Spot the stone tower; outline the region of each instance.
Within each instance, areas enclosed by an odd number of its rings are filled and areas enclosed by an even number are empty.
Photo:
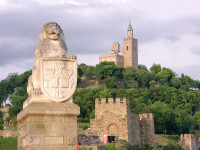
[[[120,44],[118,42],[114,42],[112,45],[112,51],[116,53],[119,53],[120,51]]]
[[[129,25],[127,29],[127,37],[123,39],[123,49],[124,63],[124,67],[132,66],[133,67],[136,69],[138,69],[138,46],[137,39],[133,38],[133,29],[130,23],[129,24]]]
[[[154,118],[153,114],[149,113],[142,114],[138,115],[131,112],[130,108],[130,104],[129,100],[125,98],[121,99],[122,98],[116,98],[115,100],[112,98],[108,98],[107,101],[105,97],[101,99],[96,99],[95,102],[95,119],[91,119],[90,122],[90,126],[91,130],[95,132],[100,138],[101,141],[108,142],[114,142],[120,140],[124,140],[128,142],[132,145],[142,145],[149,144],[153,146],[154,146],[155,139],[154,126]]]

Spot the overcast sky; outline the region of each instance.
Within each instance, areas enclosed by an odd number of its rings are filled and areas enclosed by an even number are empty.
[[[21,73],[32,68],[34,59],[35,51],[38,41],[39,33],[42,27],[45,23],[53,21],[58,23],[64,31],[66,43],[68,47],[68,52],[77,55],[79,64],[84,63],[90,65],[94,65],[98,63],[99,57],[109,51],[113,42],[119,42],[122,50],[123,38],[126,37],[126,31],[130,19],[134,32],[134,37],[138,39],[139,59],[139,64],[142,64],[150,68],[154,63],[159,64],[163,67],[169,67],[179,75],[183,73],[192,77],[193,79],[200,80],[200,0],[0,0],[0,80],[4,79],[9,73],[17,72]]]

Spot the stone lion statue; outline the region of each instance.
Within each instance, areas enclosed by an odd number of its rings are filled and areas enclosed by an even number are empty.
[[[67,54],[67,47],[65,43],[63,31],[57,23],[53,22],[48,22],[50,23],[45,24],[42,29],[39,36],[39,41],[37,46],[35,55],[34,64],[32,71],[32,75],[29,78],[28,82],[27,91],[29,95],[36,94],[41,94],[40,75],[40,59],[43,58],[49,58],[66,57],[70,59],[76,59],[76,56],[72,54]]]

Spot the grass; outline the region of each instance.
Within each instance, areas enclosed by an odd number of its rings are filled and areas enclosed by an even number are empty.
[[[17,150],[17,137],[8,137],[6,138],[0,138],[0,150]]]
[[[178,144],[179,140],[180,140],[180,136],[176,135],[168,135],[160,134],[156,134],[155,137],[157,142],[161,145],[167,145],[171,143],[172,144]]]
[[[80,129],[82,129],[83,126],[88,126],[88,129],[90,127],[90,123],[82,123],[78,122],[77,124],[77,128]]]
[[[105,85],[103,84],[98,84],[97,80],[92,80],[86,79],[85,81],[81,81],[77,86],[77,90],[80,90],[84,88],[96,88],[105,87]]]

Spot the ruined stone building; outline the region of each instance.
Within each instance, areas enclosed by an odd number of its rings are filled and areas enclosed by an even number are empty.
[[[125,140],[134,145],[140,145],[149,144],[154,145],[155,139],[154,122],[154,118],[153,114],[149,113],[146,113],[138,115],[135,114],[130,111],[130,105],[129,101],[125,98],[121,99],[116,97],[115,101],[113,98],[109,98],[108,100],[104,99],[96,99],[95,102],[95,119],[92,119],[90,123],[91,130],[95,131],[102,141],[104,141],[106,137],[107,142],[113,142],[119,140]]]
[[[183,149],[188,150],[199,150],[200,146],[200,139],[198,140],[196,140],[194,134],[183,134],[185,135],[181,134],[181,137],[179,143],[183,148]]]
[[[133,29],[130,23],[129,24],[127,31],[127,37],[123,39],[123,52],[120,52],[120,44],[118,42],[114,42],[112,45],[112,50],[106,53],[106,55],[102,56],[99,57],[99,62],[107,61],[110,62],[110,61],[114,62],[117,66],[122,67],[126,67],[130,66],[136,68],[134,69],[138,69],[138,46],[137,39],[133,38]]]

